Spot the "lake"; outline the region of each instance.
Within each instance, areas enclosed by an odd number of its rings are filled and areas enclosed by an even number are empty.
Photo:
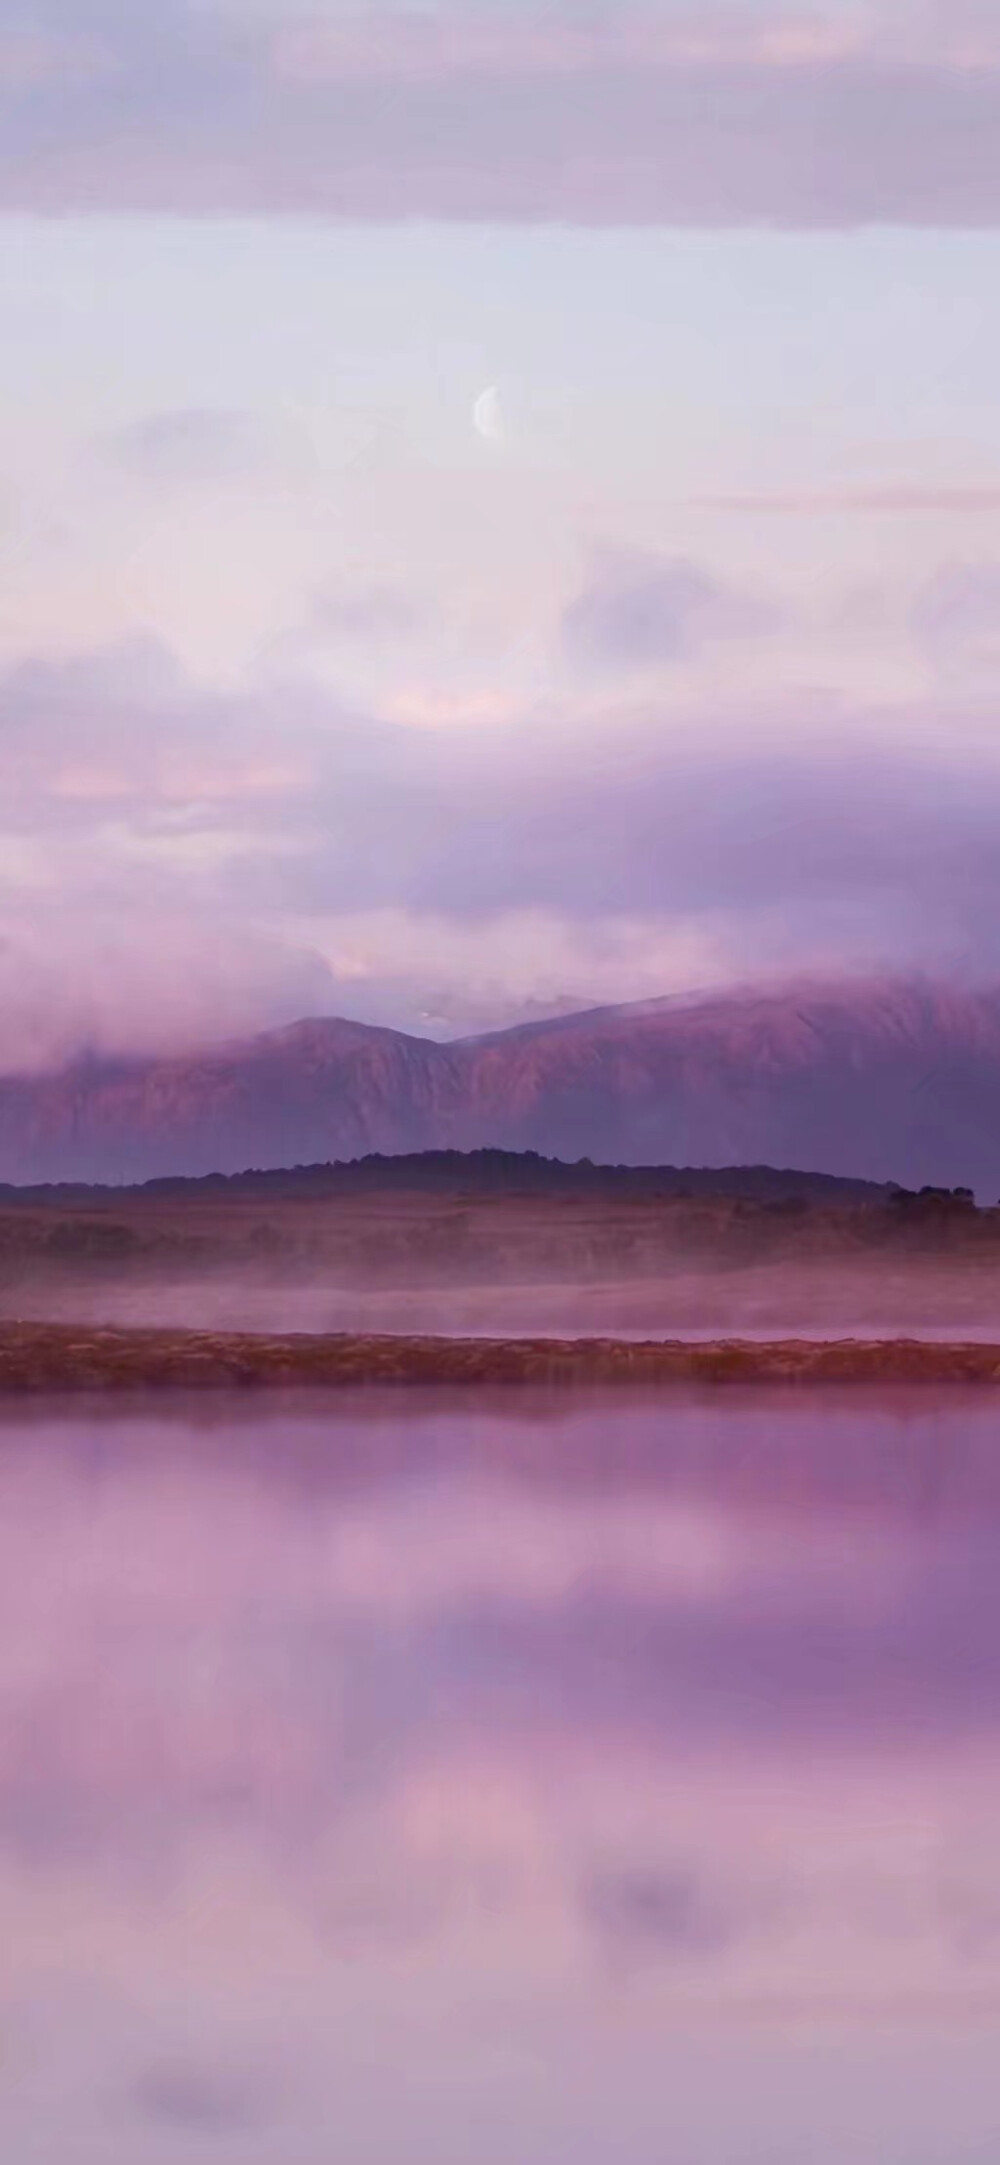
[[[990,2165],[1000,2153],[1000,2096],[993,2071],[1000,1997],[1000,1409],[982,1396],[850,1392],[610,1398],[536,1394],[184,1400],[5,1410],[0,1434],[0,2155],[35,2165],[149,2165],[190,2158],[251,2165],[852,2165]]]

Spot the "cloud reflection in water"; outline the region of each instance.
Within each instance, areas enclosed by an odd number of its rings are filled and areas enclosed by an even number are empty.
[[[8,1420],[0,1434],[0,1976],[12,2043],[0,2068],[0,2136],[50,2165],[72,2154],[142,2164],[194,2142],[243,2161],[318,2161],[334,2126],[353,2158],[524,2158],[546,2165],[616,2155],[640,2165],[670,2093],[682,2138],[712,2165],[790,2155],[814,2107],[811,2158],[840,2160],[837,2094],[870,2083],[881,2165],[979,2159],[992,2122],[987,2043],[1000,2006],[1000,1631],[1000,1483],[985,1404],[830,1398],[505,1404],[447,1411],[427,1400],[288,1409]]]

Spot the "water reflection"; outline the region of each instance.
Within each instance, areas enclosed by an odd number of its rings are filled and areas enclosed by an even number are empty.
[[[3,2154],[51,2165],[133,2165],[196,2154],[269,2165],[365,2160],[433,2165],[648,2165],[753,2165],[874,2159],[885,2165],[963,2165],[998,2154],[991,2056],[1000,1997],[1000,1464],[996,1417],[985,1399],[850,1396],[672,1401],[377,1399],[323,1406],[223,1404],[9,1418],[0,1428],[0,2130]]]

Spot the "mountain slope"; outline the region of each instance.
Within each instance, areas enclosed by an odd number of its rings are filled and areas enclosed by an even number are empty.
[[[25,1182],[62,1179],[114,1181],[316,1162],[377,1152],[492,1146],[608,1162],[704,1165],[775,1164],[914,1185],[967,1182],[990,1201],[1000,1192],[1000,992],[952,993],[927,985],[864,982],[796,985],[595,1010],[447,1046],[356,1023],[324,1019],[171,1060],[86,1060],[55,1075],[0,1079],[0,1180]]]
[[[1000,993],[954,994],[929,986],[863,982],[829,986],[810,984],[597,1011],[488,1038],[466,1047],[467,1089],[479,1119],[509,1145],[574,1156],[688,1164],[771,1163],[913,1184],[967,1181],[1000,1192]]]
[[[435,1142],[442,1108],[448,1101],[451,1066],[448,1049],[394,1032],[338,1020],[306,1022],[256,1038],[170,1059],[90,1060],[56,1074],[0,1080],[0,1178],[14,1180],[142,1180],[162,1174],[225,1171],[427,1147]]]

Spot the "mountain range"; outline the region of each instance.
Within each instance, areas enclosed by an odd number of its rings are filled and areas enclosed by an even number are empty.
[[[857,1179],[972,1186],[989,1203],[1000,1193],[1000,990],[951,990],[929,983],[868,980],[787,984],[601,1008],[446,1044],[340,1018],[309,1020],[247,1039],[161,1057],[82,1056],[58,1072],[0,1077],[0,1181],[121,1182],[352,1159],[367,1154],[492,1147],[619,1164],[798,1166]]]

